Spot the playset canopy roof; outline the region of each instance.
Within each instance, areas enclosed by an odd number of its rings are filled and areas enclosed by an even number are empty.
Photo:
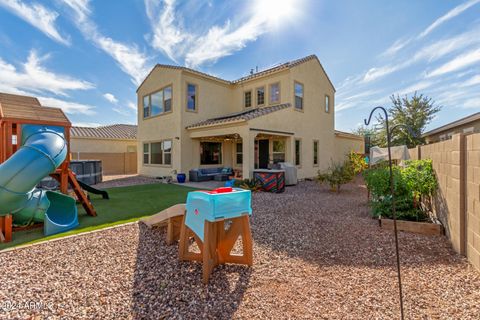
[[[43,123],[49,125],[56,125],[70,127],[71,123],[62,110],[59,108],[46,107],[41,105],[37,98],[33,97],[18,95],[4,93],[0,93],[0,122],[5,121],[10,121],[22,123]]]

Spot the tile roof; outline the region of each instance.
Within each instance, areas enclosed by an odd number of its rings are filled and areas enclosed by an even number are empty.
[[[73,126],[71,129],[71,138],[86,138],[109,139],[136,140],[137,132],[137,125],[119,124],[115,124],[111,125],[96,127],[85,127]]]
[[[189,129],[201,127],[214,125],[227,124],[233,122],[246,121],[277,111],[290,107],[292,105],[289,103],[284,103],[286,104],[281,104],[267,107],[257,108],[250,110],[229,114],[219,117],[209,119],[187,126],[186,129]]]
[[[364,138],[363,136],[351,133],[337,130],[334,130],[335,135],[340,136],[347,138],[353,139],[364,140]]]
[[[17,95],[4,93],[0,93],[0,118],[5,118],[29,121],[29,120],[41,122],[55,122],[55,124],[61,125],[70,126],[70,122],[62,110],[59,108],[46,107],[41,105],[37,98],[28,96]]]
[[[478,112],[463,118],[457,120],[437,128],[429,131],[422,134],[422,137],[426,137],[434,134],[442,132],[447,130],[452,129],[458,126],[464,125],[472,122],[480,120],[480,112]]]
[[[238,84],[282,70],[291,68],[298,65],[314,59],[318,61],[322,69],[325,73],[330,84],[334,87],[332,83],[316,55],[310,55],[305,57],[287,62],[240,78],[232,81],[223,79],[209,74],[186,67],[182,66],[171,65],[163,64],[159,64],[155,65],[139,86],[136,91],[141,87],[147,78],[148,78],[155,68],[160,67],[179,70],[185,71],[205,77],[221,82],[228,85],[233,85]]]
[[[315,59],[319,60],[318,59],[316,55],[310,55],[305,57],[287,62],[255,73],[245,76],[236,80],[230,82],[235,84],[243,82],[259,77],[272,73],[285,69],[289,69],[290,68],[306,62]]]

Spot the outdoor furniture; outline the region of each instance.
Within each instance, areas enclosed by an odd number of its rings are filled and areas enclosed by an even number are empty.
[[[215,168],[201,168],[193,169],[189,171],[189,180],[192,182],[198,182],[214,180],[216,175],[227,175],[227,178],[229,175],[233,175],[233,171],[232,168],[226,167],[219,167]],[[219,181],[226,181],[224,180],[216,180]]]
[[[262,187],[260,188],[264,191],[278,193],[284,192],[285,188],[285,170],[274,170],[258,169],[254,171],[254,180],[259,181]]]
[[[251,204],[251,192],[247,190],[231,188],[219,188],[211,191],[195,191],[188,194],[185,214],[180,232],[179,259],[183,261],[201,261],[203,265],[203,282],[207,283],[210,275],[214,267],[219,264],[230,263],[244,264],[249,266],[253,265],[253,248],[249,217],[252,213]],[[242,255],[230,253],[240,235],[242,237],[243,251]],[[189,250],[192,237],[201,252],[197,253]]]
[[[217,181],[227,181],[230,175],[228,174],[218,174],[214,176],[214,180]]]

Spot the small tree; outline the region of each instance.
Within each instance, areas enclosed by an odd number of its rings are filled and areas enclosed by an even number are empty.
[[[392,132],[392,145],[406,145],[410,148],[426,143],[422,136],[427,125],[431,122],[435,115],[441,110],[441,106],[436,106],[430,97],[415,93],[410,99],[407,95],[403,97],[392,95],[391,98],[392,106],[388,109],[391,128],[397,125],[408,128],[408,130],[401,128]],[[376,141],[380,147],[387,147],[386,138],[385,119],[380,116],[376,118],[381,123],[375,133]]]

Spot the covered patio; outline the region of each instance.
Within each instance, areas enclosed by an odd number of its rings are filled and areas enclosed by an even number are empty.
[[[197,164],[199,168],[205,168],[218,166],[229,167],[233,168],[237,177],[248,178],[252,178],[254,169],[268,169],[278,162],[293,162],[294,144],[293,133],[252,128],[247,125],[240,126],[227,126],[200,128],[192,129],[190,135],[194,145],[194,160],[193,165]]]

